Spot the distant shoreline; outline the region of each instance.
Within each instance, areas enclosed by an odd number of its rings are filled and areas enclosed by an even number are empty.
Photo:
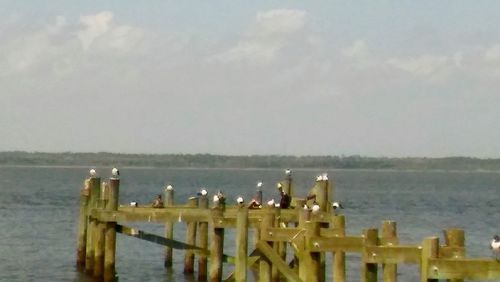
[[[474,172],[500,172],[500,159],[483,159],[468,157],[422,158],[411,157],[405,158],[370,157],[356,156],[292,156],[270,155],[232,156],[204,154],[123,154],[102,152],[98,153],[73,153],[69,152],[59,153],[29,152],[14,151],[16,152],[0,152],[0,167],[54,167],[65,168],[116,167],[131,169],[190,169],[267,170],[291,168],[297,170],[355,170],[398,171],[430,171],[461,172],[465,171]]]

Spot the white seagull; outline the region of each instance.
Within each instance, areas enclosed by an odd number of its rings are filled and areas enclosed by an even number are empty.
[[[322,175],[322,179],[323,181],[327,181],[328,179],[328,174],[327,173],[323,173]]]
[[[332,208],[335,210],[339,208],[341,209],[345,208],[338,202],[333,202],[332,204]]]
[[[279,182],[278,181],[277,186],[278,189],[282,188],[282,186],[281,182]]]
[[[322,181],[322,175],[318,175],[316,178],[316,181]]]
[[[202,195],[200,196],[206,196],[207,194],[207,190],[203,188],[203,189],[200,190],[197,194],[198,196]]]
[[[138,205],[138,203],[134,201],[132,201],[131,203],[130,201],[130,206],[133,207],[137,207]]]
[[[172,191],[173,190],[173,186],[169,184],[170,185],[167,185],[165,189],[168,191]]]
[[[500,253],[500,236],[496,235],[495,235],[493,239],[491,240],[490,247],[493,253],[497,260],[499,259]]]
[[[258,188],[260,188],[264,185],[263,184],[262,182],[258,182],[257,185]]]
[[[236,200],[238,204],[243,204],[244,201],[242,197],[240,195]]]
[[[115,166],[112,170],[112,176],[116,178],[120,176],[120,172],[119,171]]]
[[[97,174],[95,169],[93,167],[92,170],[91,168],[89,172],[91,177],[95,177],[96,175]]]
[[[312,208],[312,212],[314,213],[319,212],[320,208],[320,206],[316,203],[314,204],[313,204]]]
[[[286,169],[285,172],[286,175],[291,175],[291,170],[290,169]]]
[[[220,200],[218,195],[214,195],[213,197],[213,201],[214,203],[218,203],[219,201]]]
[[[274,199],[269,200],[267,203],[269,206],[274,206],[275,204],[275,203]]]

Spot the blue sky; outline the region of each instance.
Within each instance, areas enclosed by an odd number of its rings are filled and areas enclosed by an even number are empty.
[[[0,146],[0,150],[59,151],[103,151],[135,153],[206,153],[240,155],[260,154],[315,155],[417,156],[435,157],[450,156],[500,157],[500,119],[496,109],[500,104],[500,2],[491,1],[150,1],[144,3],[126,1],[0,1]]]

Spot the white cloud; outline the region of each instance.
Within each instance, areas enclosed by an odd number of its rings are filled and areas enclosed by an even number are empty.
[[[366,43],[364,40],[357,40],[350,46],[342,49],[341,51],[344,56],[348,57],[363,58],[367,56],[368,54]]]
[[[493,62],[495,62],[499,60],[500,58],[500,44],[496,44],[486,49],[486,50],[483,57],[486,61]]]
[[[138,48],[145,35],[142,29],[126,25],[118,25],[113,22],[114,15],[112,12],[105,11],[92,15],[88,15],[80,17],[80,22],[84,28],[76,33],[81,42],[82,48],[86,51],[93,49],[100,51],[125,52],[134,51],[134,49]]]
[[[258,12],[254,24],[249,30],[248,34],[243,38],[233,47],[212,57],[213,60],[225,62],[243,62],[261,64],[269,63],[276,59],[279,53],[292,39],[294,35],[301,32],[305,26],[306,16],[306,12],[298,10],[277,9],[264,12]]]
[[[450,61],[448,57],[444,56],[438,56],[430,55],[426,54],[415,57],[405,58],[392,58],[387,60],[387,64],[393,67],[410,73],[419,76],[428,76],[433,74],[441,70],[447,66]]]

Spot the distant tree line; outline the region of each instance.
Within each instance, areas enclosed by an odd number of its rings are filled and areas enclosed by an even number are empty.
[[[181,168],[304,168],[357,169],[399,169],[430,170],[477,170],[500,171],[500,159],[484,159],[468,157],[422,158],[398,158],[351,156],[299,156],[265,155],[233,156],[205,154],[127,154],[100,152],[96,153],[74,153],[70,152],[56,153],[13,151],[9,152],[0,152],[0,165],[31,165],[66,166],[89,166],[152,167]]]

